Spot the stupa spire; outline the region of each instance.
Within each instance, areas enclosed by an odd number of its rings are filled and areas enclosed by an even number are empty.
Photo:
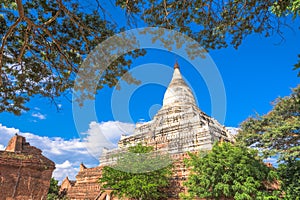
[[[174,66],[174,70],[172,79],[165,93],[163,101],[163,107],[170,106],[174,106],[174,104],[182,104],[186,105],[191,104],[196,105],[195,100],[195,99],[191,90],[188,86],[183,79],[181,74],[180,72],[180,68],[178,63],[177,60]]]

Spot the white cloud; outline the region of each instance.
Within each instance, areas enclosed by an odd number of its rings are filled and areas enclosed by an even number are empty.
[[[88,150],[95,158],[99,158],[102,152],[103,147],[109,148],[109,149],[117,147],[117,143],[120,139],[121,135],[124,134],[128,135],[133,133],[134,129],[134,125],[132,124],[119,122],[117,121],[111,121],[107,122],[100,122],[102,123],[92,122],[90,123],[87,132],[81,134],[84,136],[83,140]]]
[[[66,140],[60,137],[51,137],[41,136],[31,133],[22,133],[19,129],[6,127],[0,124],[0,150],[4,149],[11,137],[12,137],[17,133],[25,137],[30,144],[42,150],[43,154],[48,158],[56,163],[56,168],[52,176],[61,181],[67,176],[73,181],[79,170],[80,163],[84,163],[88,167],[93,167],[98,165],[99,163],[98,159],[102,151],[102,148],[108,144],[112,147],[115,147],[121,135],[125,133],[132,133],[134,128],[133,124],[109,121],[111,122],[100,122],[102,123],[91,122],[88,130],[85,134],[83,139],[78,138]]]
[[[34,107],[34,110],[40,110],[40,108],[38,107]]]
[[[65,162],[61,164],[57,164],[56,166],[57,168],[66,169],[71,167],[73,165],[68,161],[70,160],[66,160]]]
[[[14,134],[19,132],[19,130],[14,128],[9,128],[0,124],[0,136],[1,134],[0,140],[0,144],[4,146],[6,146],[9,140]]]
[[[32,113],[32,117],[38,118],[38,119],[42,120],[46,119],[46,115],[42,114],[39,112],[35,113]]]
[[[240,130],[240,128],[232,127],[226,127],[227,130],[233,135],[237,135],[239,130]]]
[[[54,172],[53,173],[53,177],[57,178],[55,179],[62,181],[67,175],[71,180],[75,180],[75,176],[76,176],[79,170],[79,168],[80,162],[71,162],[68,160],[67,160],[60,164],[56,164],[56,168]]]

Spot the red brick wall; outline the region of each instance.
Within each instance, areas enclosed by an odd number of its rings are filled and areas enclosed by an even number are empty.
[[[26,141],[24,137],[16,135],[10,141],[7,149],[5,149],[9,151],[0,151],[0,200],[43,200],[47,198],[47,193],[48,191],[53,170],[55,169],[55,163],[45,157],[41,154],[41,150],[31,146]]]
[[[10,198],[16,200],[28,200],[30,199],[35,200],[46,199],[47,192],[49,187],[53,169],[43,170],[38,169],[34,169],[24,166],[18,161],[14,161],[9,163],[13,165],[6,165],[0,164],[0,200],[4,200]]]

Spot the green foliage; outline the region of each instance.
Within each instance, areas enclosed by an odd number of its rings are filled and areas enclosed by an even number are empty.
[[[67,94],[72,89],[75,77],[83,60],[88,54],[97,45],[114,34],[121,31],[113,22],[107,20],[101,12],[100,4],[97,6],[80,5],[79,1],[71,0],[58,0],[56,1],[48,0],[26,1],[0,0],[0,8],[1,12],[0,19],[0,35],[1,39],[0,50],[0,112],[6,111],[20,116],[22,110],[28,110],[25,104],[29,101],[31,97],[38,95],[49,98],[54,101],[56,97]],[[125,74],[131,65],[131,59],[144,54],[144,50],[136,50],[120,57],[114,62],[103,72],[100,80],[96,83],[97,89],[101,89],[106,85],[110,87],[115,86],[119,78]],[[138,82],[129,75],[124,78],[130,83],[136,83]],[[105,63],[97,63],[104,68]],[[121,45],[114,48],[123,48]],[[112,52],[106,52],[108,55]],[[112,51],[116,49],[109,49]]]
[[[294,20],[298,15],[299,17],[300,11],[300,0],[286,0],[284,1],[275,1],[272,7],[271,8],[272,12],[276,14],[276,15],[280,17],[282,16],[286,16],[291,14]]]
[[[138,0],[134,1],[120,0],[116,0],[116,5],[126,10],[133,23],[135,18],[142,18],[145,23],[150,26],[157,26],[176,30],[186,34],[199,42],[206,50],[222,48],[233,45],[236,49],[248,35],[255,33],[259,33],[265,36],[269,36],[274,33],[282,34],[281,27],[286,22],[287,18],[283,18],[289,13],[293,13],[294,19],[299,13],[299,0],[290,0],[284,1],[268,0],[264,1],[250,0],[219,1],[213,0],[189,0],[185,1],[165,0],[154,1],[152,0]],[[271,9],[274,13],[270,12]]]
[[[185,161],[187,166],[191,167],[191,173],[188,178],[188,180],[184,184],[188,189],[188,195],[181,195],[185,199],[194,199],[195,197],[211,199],[236,199],[240,200],[253,199],[279,199],[278,195],[280,191],[269,191],[265,183],[271,183],[276,179],[277,175],[274,169],[267,167],[258,156],[257,151],[248,148],[235,146],[230,143],[222,143],[220,144],[215,144],[210,152],[204,153],[203,152],[198,155],[190,154],[190,159]]]
[[[237,140],[241,145],[246,146],[252,146],[257,147],[261,150],[265,157],[280,154],[280,160],[286,160],[300,158],[300,89],[300,85],[293,89],[293,93],[289,96],[283,98],[279,98],[274,102],[274,106],[272,110],[265,115],[252,118],[252,117],[248,119],[241,124],[241,130],[237,136]]]
[[[37,95],[50,98],[55,103],[56,97],[67,95],[74,86],[74,80],[84,59],[101,42],[125,29],[117,25],[102,5],[106,3],[99,0],[92,1],[88,3],[74,0],[44,0],[28,1],[0,0],[0,35],[1,39],[0,54],[0,112],[10,112],[20,116],[22,110],[28,110],[26,104],[32,97]],[[162,27],[178,31],[185,34],[199,42],[207,50],[224,48],[232,44],[236,49],[249,34],[258,33],[267,37],[275,33],[283,35],[281,27],[292,17],[286,17],[291,14],[295,20],[299,15],[300,0],[268,0],[264,1],[250,0],[244,1],[240,0],[228,1],[204,0],[187,0],[183,1],[167,0],[137,0],[133,1],[123,0],[115,0],[114,3],[125,11],[128,17],[128,24],[132,26],[139,24],[135,19],[141,19],[143,24],[153,27]],[[121,76],[130,83],[136,84],[139,82],[129,75],[123,76],[129,69],[134,58],[145,54],[145,50],[136,50],[125,55],[119,57],[105,70],[96,73],[101,75],[95,91],[88,87],[89,83],[84,81],[75,88],[83,93],[81,103],[87,99],[93,99],[96,92],[105,86],[113,87],[117,85],[118,80]],[[161,33],[156,33],[158,38],[168,47],[173,46],[175,41],[178,48],[187,41],[180,41],[175,35],[167,38],[161,38]],[[126,48],[127,44],[117,42],[117,46],[112,46],[102,52],[104,58],[121,48]],[[91,69],[84,74],[83,80],[95,75],[95,71]],[[198,56],[202,53],[196,52],[191,57]],[[106,62],[96,63],[104,67]],[[295,69],[299,69],[300,62],[295,65]],[[188,47],[189,51],[193,51],[193,47]],[[86,93],[82,90],[92,90]]]
[[[281,185],[282,189],[285,193],[285,199],[295,200],[299,200],[300,198],[300,160],[295,160],[289,159],[287,162],[279,165],[279,172],[281,181]]]
[[[153,147],[149,147],[139,144],[128,149],[130,154],[120,154],[116,165],[112,167],[104,167],[102,173],[102,177],[99,181],[103,188],[112,188],[116,190],[114,194],[116,194],[120,197],[125,197],[133,199],[163,199],[165,195],[162,190],[164,187],[168,186],[169,182],[169,177],[171,174],[171,167],[170,165],[154,170],[152,165],[159,162],[169,162],[163,156],[162,158],[154,157],[152,153]],[[133,157],[132,153],[133,154],[139,157]]]
[[[52,177],[50,181],[50,185],[47,196],[47,200],[57,200],[58,198],[59,193],[59,189],[58,180],[56,180]]]
[[[300,69],[300,53],[298,56],[298,60],[299,59],[297,64],[294,65],[294,70],[296,70]],[[300,77],[300,70],[298,73],[298,77]]]

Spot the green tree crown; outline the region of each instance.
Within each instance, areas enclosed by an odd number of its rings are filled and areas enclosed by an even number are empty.
[[[236,199],[240,200],[253,199],[280,199],[276,196],[280,193],[275,188],[274,192],[267,187],[268,183],[274,182],[277,177],[277,175],[274,169],[266,166],[259,157],[257,151],[252,149],[235,146],[230,143],[223,143],[219,144],[215,144],[210,152],[200,152],[198,155],[190,154],[190,158],[184,162],[191,168],[191,173],[188,178],[188,180],[184,184],[188,189],[188,193],[181,196],[185,199],[193,199],[196,197],[210,199]]]
[[[166,161],[164,156],[163,160],[156,157],[153,158],[152,154],[148,154],[153,151],[153,147],[144,146],[140,144],[129,148],[128,150],[130,154],[123,154],[119,156],[116,165],[111,167],[105,166],[102,172],[102,177],[99,181],[103,188],[112,188],[116,190],[115,194],[120,197],[124,196],[128,198],[135,199],[143,199],[147,200],[154,199],[162,199],[166,197],[165,193],[163,192],[163,188],[169,185],[169,178],[171,174],[171,165],[166,166],[162,168],[155,170],[150,170],[139,172],[141,170],[145,169],[149,169],[149,166],[162,161]],[[138,157],[132,157],[132,153],[141,156],[139,160]],[[128,168],[129,165],[131,169]],[[139,170],[132,169],[134,168]]]

